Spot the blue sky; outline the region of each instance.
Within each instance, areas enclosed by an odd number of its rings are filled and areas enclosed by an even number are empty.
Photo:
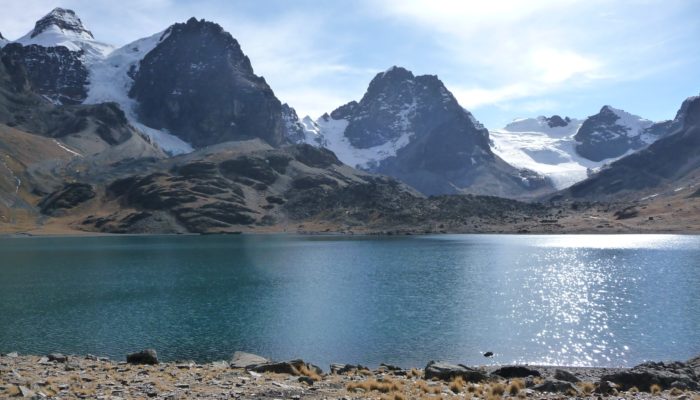
[[[373,76],[393,65],[403,66],[418,74],[437,74],[465,107],[490,128],[501,127],[514,118],[555,114],[583,117],[596,113],[602,105],[609,104],[653,120],[671,119],[684,98],[700,93],[700,0],[579,1],[575,0],[498,0],[480,1],[414,0],[296,1],[276,0],[237,1],[131,0],[109,1],[85,0],[0,0],[0,33],[14,40],[32,28],[35,21],[56,6],[74,9],[97,39],[120,46],[194,16],[217,22],[238,39],[258,75],[263,75],[281,100],[294,106],[301,115],[317,116],[351,100],[359,100]]]

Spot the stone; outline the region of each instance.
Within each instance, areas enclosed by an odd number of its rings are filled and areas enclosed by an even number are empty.
[[[556,369],[555,371],[554,378],[558,380],[565,381],[573,383],[577,383],[581,380],[572,373],[566,370],[560,369]]]
[[[494,375],[498,375],[504,378],[522,378],[530,376],[541,376],[539,371],[522,366],[505,366],[500,368],[493,372]]]
[[[12,358],[16,358],[20,355],[16,352],[11,352],[6,355],[6,356]]]
[[[612,382],[604,380],[601,380],[596,390],[596,393],[605,394],[610,394],[611,392],[616,391],[620,388],[619,387],[618,385]]]
[[[300,376],[298,379],[299,382],[307,384],[310,386],[313,386],[314,382],[314,380],[309,377],[305,376]]]
[[[692,367],[684,363],[676,362],[669,363],[657,362],[648,362],[636,366],[629,370],[624,370],[605,375],[601,377],[601,381],[605,380],[616,383],[622,390],[628,390],[635,386],[642,391],[649,391],[652,385],[659,385],[663,390],[670,389],[672,384],[681,385],[686,385],[689,389],[694,390],[699,388],[696,375]]]
[[[139,352],[127,355],[127,363],[132,364],[141,364],[154,365],[159,363],[155,349],[147,349]]]
[[[570,382],[553,379],[546,379],[543,383],[533,386],[533,390],[541,392],[556,393],[568,393],[572,392],[574,393],[578,393],[578,389]]]
[[[33,397],[35,393],[27,387],[19,385],[18,387],[21,397]]]
[[[445,381],[450,381],[454,378],[459,376],[468,382],[479,382],[487,379],[487,374],[483,372],[460,364],[456,365],[443,362],[430,361],[425,368],[425,379],[429,380],[435,378]]]
[[[238,351],[236,351],[233,356],[229,364],[231,368],[243,368],[245,369],[256,365],[268,363],[270,362],[270,360],[260,356],[254,354]]]
[[[330,374],[344,374],[355,371],[360,370],[368,370],[368,368],[364,366],[357,364],[359,365],[345,364],[335,363],[330,365]]]
[[[275,373],[295,375],[299,373],[299,368],[306,365],[303,360],[298,359],[294,360],[281,362],[270,362],[252,366],[247,369],[260,373],[270,372]]]
[[[58,353],[52,353],[47,356],[49,361],[61,363],[65,363],[68,359],[68,357],[62,354]]]

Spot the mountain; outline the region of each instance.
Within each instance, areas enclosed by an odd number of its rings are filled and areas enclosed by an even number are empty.
[[[606,159],[619,157],[631,151],[639,149],[653,142],[656,138],[645,133],[646,129],[652,126],[653,122],[607,105],[596,114],[585,119],[574,138],[577,142],[576,151],[582,156],[593,161],[600,161]]]
[[[207,21],[191,18],[185,23],[177,23],[167,29],[154,48],[141,59],[136,70],[132,71],[133,82],[128,95],[137,101],[136,112],[140,122],[156,129],[165,129],[195,147],[200,147],[232,140],[260,138],[276,147],[285,142],[283,123],[281,113],[282,105],[264,79],[255,75],[248,57],[244,55],[237,41],[218,25]]]
[[[81,52],[81,58],[87,63],[103,57],[113,50],[112,46],[95,40],[94,36],[83,24],[79,17],[71,10],[60,8],[55,8],[49,13],[37,21],[34,28],[15,42],[25,46],[37,45],[44,48],[57,47],[63,47],[73,52]]]
[[[87,180],[94,182],[112,179],[113,174],[131,173],[143,169],[143,165],[165,157],[164,153],[129,125],[123,113],[115,103],[89,105],[56,105],[34,91],[26,69],[23,64],[4,56],[4,49],[0,49],[0,215],[17,227],[27,226],[34,227],[43,220],[38,204],[44,196],[57,190],[67,183]]]
[[[86,98],[90,64],[103,57],[112,50],[111,46],[95,40],[91,32],[87,30],[73,11],[60,8],[56,8],[36,22],[34,29],[16,41],[7,43],[2,47],[3,57],[11,59],[13,63],[20,64],[25,69],[34,90],[56,104],[81,104]]]
[[[665,191],[672,192],[696,185],[700,183],[700,95],[684,101],[674,120],[662,123],[654,128],[662,137],[647,147],[614,162],[590,178],[573,186],[555,197],[557,198],[614,199],[630,198],[638,199],[646,195],[654,197]]]
[[[115,102],[121,107],[130,123],[171,154],[187,153],[196,148],[227,141],[260,138],[274,146],[286,143],[281,104],[263,78],[255,75],[249,60],[242,51],[237,41],[217,24],[192,18],[185,23],[176,23],[157,35],[135,41],[119,49],[97,41],[73,10],[57,8],[36,22],[34,29],[21,38],[3,47],[3,55],[25,68],[33,89],[56,104],[98,104],[104,102]]]
[[[513,168],[491,151],[488,132],[469,112],[462,108],[440,80],[434,75],[416,76],[405,68],[394,67],[375,76],[361,100],[348,103],[312,122],[307,119],[301,122],[306,128],[304,142],[329,148],[345,163],[363,169],[395,177],[428,195],[459,193],[473,193],[525,198],[532,193],[546,191],[550,186],[548,181],[529,170]],[[297,134],[289,139],[300,141]]]
[[[609,106],[604,106],[599,113],[582,120],[558,116],[517,119],[503,128],[490,131],[493,151],[509,163],[517,167],[530,169],[551,179],[557,189],[563,189],[583,180],[604,166],[630,153],[643,148],[666,134],[672,121],[665,121],[656,123]]]
[[[1,32],[0,34],[0,48],[1,48],[9,42],[2,34]]]

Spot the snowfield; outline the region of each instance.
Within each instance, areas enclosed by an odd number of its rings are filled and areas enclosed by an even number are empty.
[[[551,128],[543,117],[516,120],[502,129],[490,130],[490,137],[494,153],[514,166],[533,170],[550,178],[557,189],[563,189],[587,178],[590,173],[619,158],[606,159],[599,162],[592,161],[578,155],[575,149],[576,143],[574,136],[583,121],[574,119],[567,126]]]

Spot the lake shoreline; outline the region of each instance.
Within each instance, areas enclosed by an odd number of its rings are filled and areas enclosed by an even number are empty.
[[[162,399],[199,398],[240,398],[337,399],[376,398],[397,400],[415,398],[434,399],[497,398],[593,398],[612,396],[616,398],[674,398],[690,400],[700,400],[700,356],[684,362],[666,363],[647,363],[631,368],[567,367],[520,365],[477,367],[431,362],[422,369],[406,369],[384,364],[373,370],[358,365],[332,364],[328,371],[299,360],[275,362],[248,353],[236,353],[231,360],[200,364],[192,362],[157,362],[155,353],[143,352],[129,356],[130,363],[92,356],[65,356],[58,354],[43,356],[19,355],[15,353],[0,356],[0,397],[85,398],[126,398],[145,397]]]

